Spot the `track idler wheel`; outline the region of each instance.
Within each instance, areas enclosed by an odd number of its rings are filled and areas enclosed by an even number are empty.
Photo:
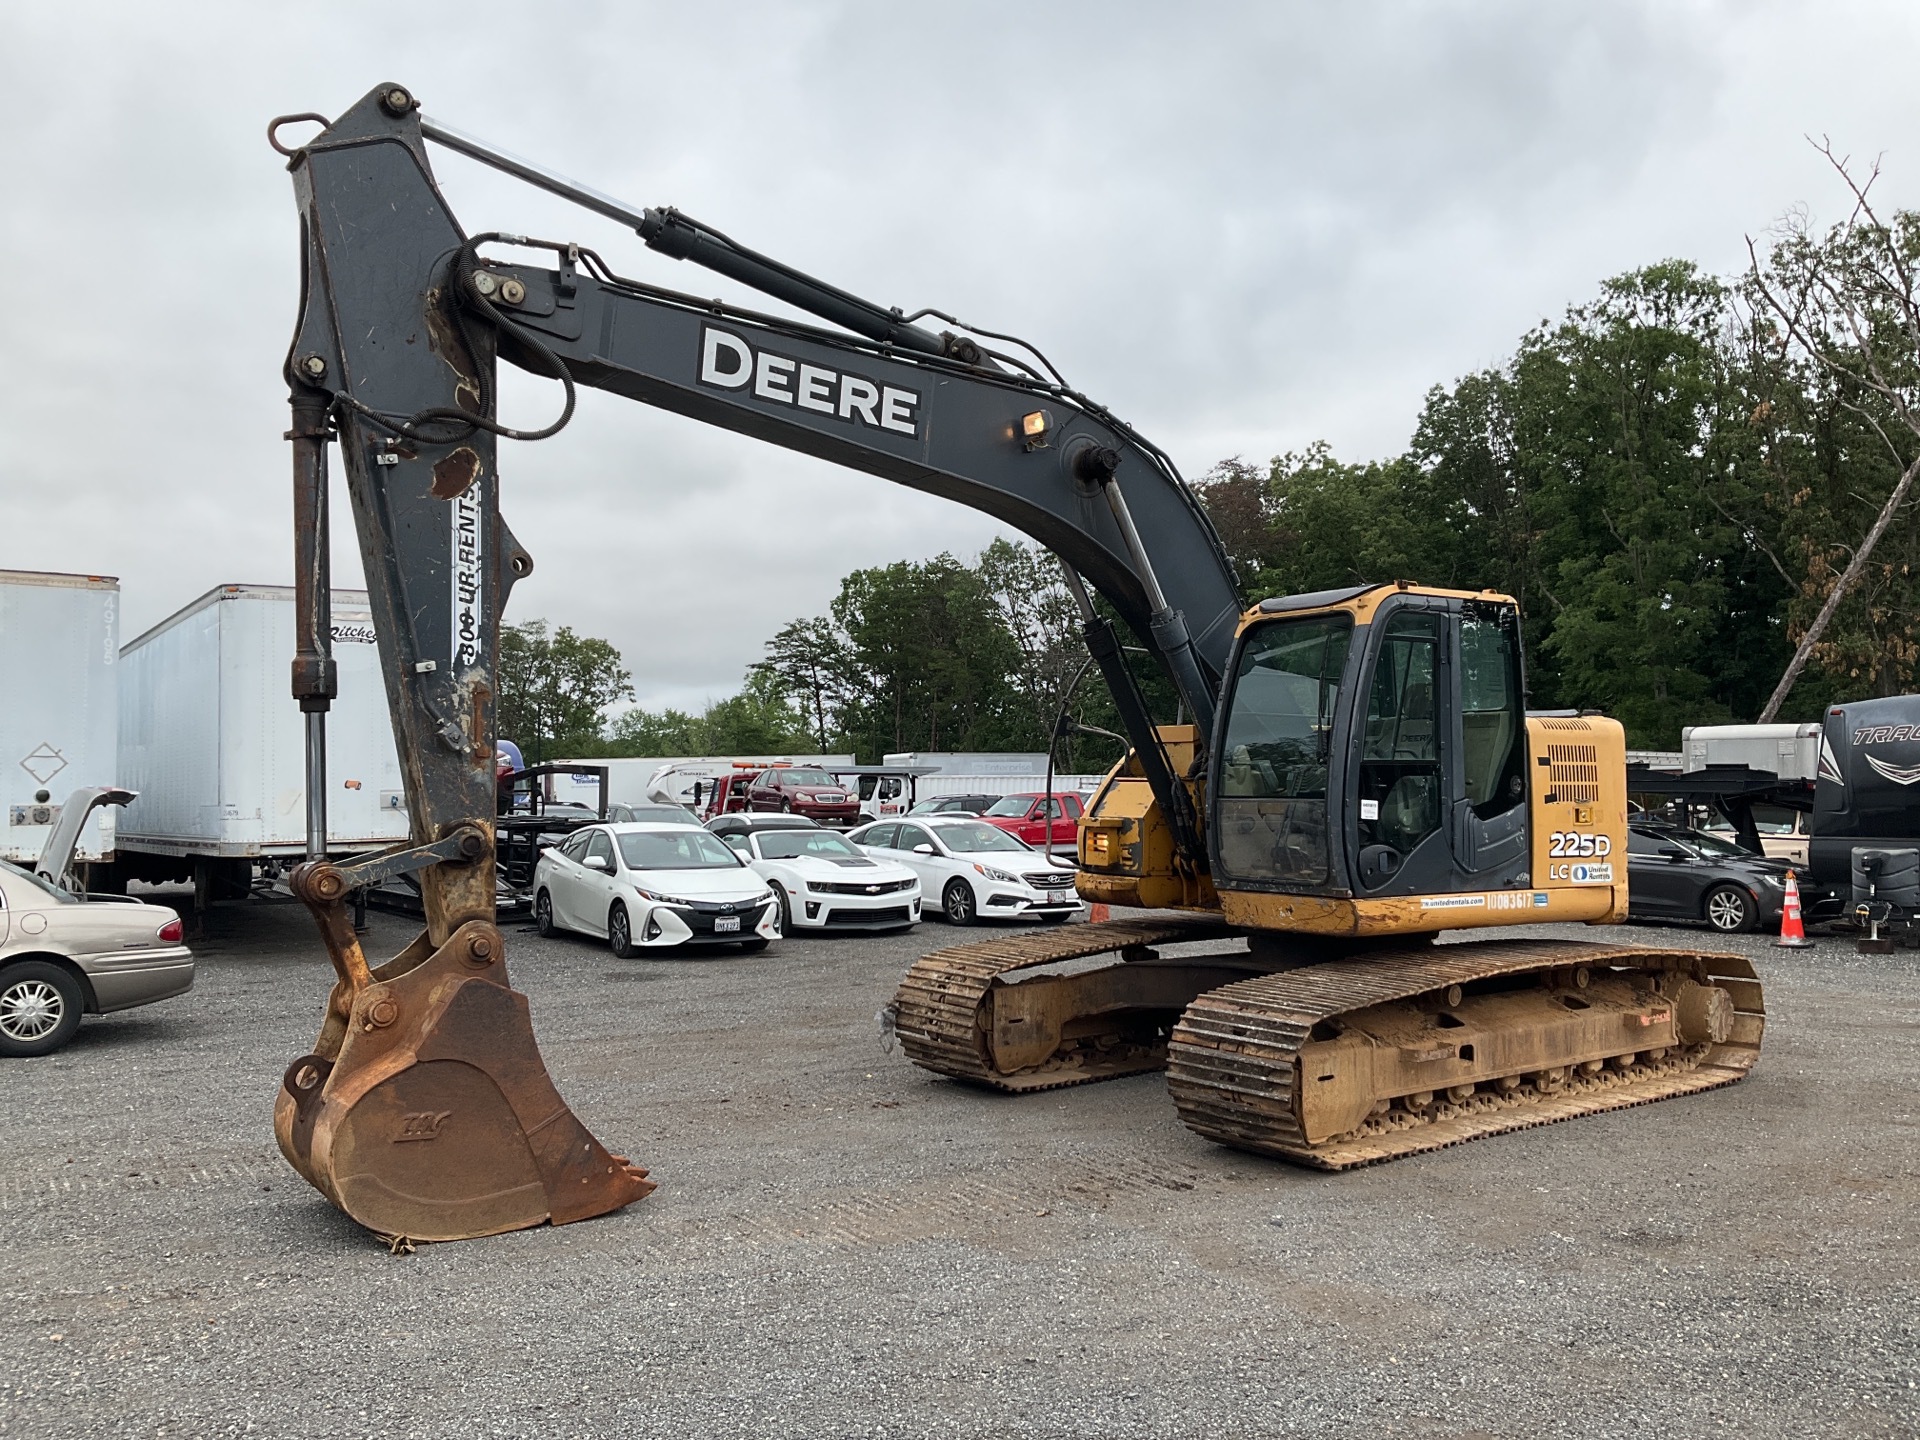
[[[459,927],[441,948],[402,970],[407,955],[371,974],[362,988],[339,985],[319,1049],[289,1066],[275,1104],[275,1130],[280,1149],[297,1171],[355,1221],[384,1236],[415,1240],[454,1240],[601,1215],[642,1198],[655,1188],[644,1170],[605,1150],[570,1111],[547,1074],[533,1035],[527,1001],[506,983],[504,936],[491,924],[475,920]]]

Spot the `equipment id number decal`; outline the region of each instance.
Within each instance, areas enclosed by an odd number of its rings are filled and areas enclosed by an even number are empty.
[[[1565,832],[1552,832],[1549,837],[1549,856],[1555,858],[1608,856],[1611,851],[1611,837],[1605,834],[1596,834],[1569,831]]]

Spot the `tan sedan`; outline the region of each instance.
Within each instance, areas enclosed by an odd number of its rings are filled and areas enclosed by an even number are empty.
[[[20,867],[0,861],[0,1056],[44,1056],[67,1042],[79,1026],[83,1012],[102,1013],[139,1006],[186,992],[193,984],[194,960],[184,943],[182,922],[172,909],[122,897],[82,897]]]

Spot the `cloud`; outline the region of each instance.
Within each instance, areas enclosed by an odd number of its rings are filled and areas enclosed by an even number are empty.
[[[674,204],[793,264],[886,304],[933,305],[1038,342],[1073,380],[1167,447],[1192,475],[1228,453],[1260,457],[1325,436],[1345,455],[1386,455],[1405,443],[1426,387],[1500,360],[1527,326],[1589,295],[1603,276],[1674,254],[1733,270],[1742,240],[1798,201],[1830,214],[1839,199],[1801,135],[1824,131],[1862,155],[1904,143],[1917,117],[1903,68],[1920,24],[1903,4],[1378,4],[572,5],[555,12],[492,4],[396,7],[348,1],[323,7],[67,5],[12,16],[0,79],[0,565],[121,574],[129,636],[218,582],[286,582],[292,569],[282,359],[294,313],[298,260],[291,189],[262,132],[273,113],[340,110],[382,79],[408,83],[432,114],[640,204]],[[539,564],[513,609],[614,640],[647,702],[687,704],[731,691],[765,637],[792,616],[822,612],[847,569],[982,547],[1000,527],[965,509],[611,398],[587,395],[575,426],[554,441],[503,450],[505,509]],[[647,252],[617,226],[450,155],[435,164],[464,223],[584,239],[641,278],[745,300],[737,286]],[[502,386],[508,417],[550,414],[549,388],[518,378]],[[1889,198],[1914,204],[1914,158],[1889,149]],[[343,528],[334,553],[341,583],[357,581],[354,545]]]

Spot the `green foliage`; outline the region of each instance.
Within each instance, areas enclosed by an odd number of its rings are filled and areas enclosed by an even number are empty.
[[[564,625],[549,635],[545,620],[534,620],[521,625],[502,625],[500,636],[496,733],[519,744],[528,764],[598,744],[606,707],[632,695],[631,680],[616,649],[607,640],[577,635]]]
[[[1838,700],[1911,691],[1920,659],[1920,515],[1900,484],[1920,455],[1920,213],[1899,210],[1882,220],[1870,196],[1875,174],[1857,180],[1843,160],[1822,148],[1852,194],[1848,219],[1817,234],[1800,214],[1777,229],[1764,259],[1757,253],[1742,292],[1751,319],[1745,333],[1755,372],[1775,379],[1752,415],[1775,483],[1768,500],[1779,524],[1779,547],[1793,574],[1786,626],[1793,641],[1808,644],[1828,699]],[[1836,599],[1836,589],[1851,570],[1850,586]]]
[[[1594,300],[1525,335],[1509,363],[1431,392],[1405,455],[1378,464],[1343,464],[1323,444],[1274,459],[1264,470],[1233,459],[1204,479],[1200,492],[1252,594],[1291,593],[1400,578],[1461,589],[1495,588],[1522,601],[1532,706],[1600,708],[1622,719],[1635,746],[1674,748],[1683,724],[1755,717],[1787,664],[1796,627],[1803,629],[1902,469],[1869,389],[1786,357],[1745,321],[1735,293],[1686,262],[1668,261],[1607,281]],[[1910,513],[1887,538],[1864,594],[1848,606],[1795,697],[1794,714],[1816,714],[1827,700],[1911,686],[1920,626],[1913,572],[1920,563],[1920,530]]]
[[[575,752],[582,758],[604,756],[681,756],[805,752],[813,748],[815,738],[793,692],[779,676],[757,665],[748,671],[743,689],[734,696],[710,702],[699,716],[671,708],[656,712],[636,708],[617,716],[600,748]]]
[[[854,692],[855,658],[847,638],[825,617],[793,620],[766,643],[768,658],[754,665],[753,673],[778,679],[812,719],[815,743],[820,753],[827,753],[829,737],[829,714],[837,718]],[[659,751],[654,753],[712,753]]]
[[[1020,655],[980,574],[944,553],[925,563],[902,562],[847,575],[831,607],[834,620],[847,639],[857,685],[851,688],[842,710],[842,725],[858,756],[877,759],[882,752],[909,750],[989,750],[1009,748],[1029,730],[1014,716],[1010,680],[1019,667]]]

